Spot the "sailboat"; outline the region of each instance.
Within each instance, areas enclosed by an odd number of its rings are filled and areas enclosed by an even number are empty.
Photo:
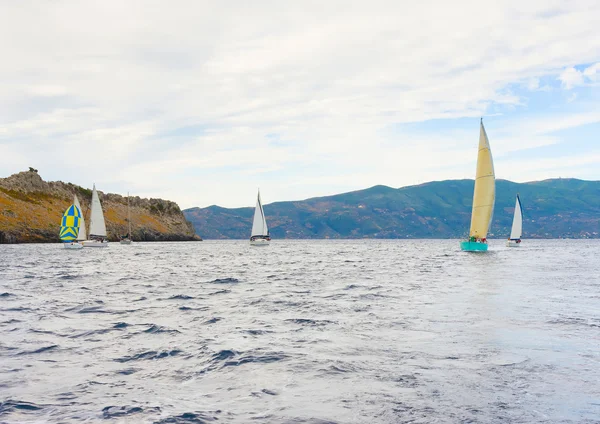
[[[522,226],[522,209],[520,199],[517,193],[513,221],[511,231],[509,238],[506,243],[508,247],[517,247],[521,244]]]
[[[478,153],[474,191],[469,239],[459,243],[462,251],[488,251],[487,235],[492,218],[495,201],[495,178],[493,162],[489,141],[481,119]]]
[[[89,240],[87,240],[83,243],[84,247],[107,247],[108,243],[105,222],[101,204],[94,183],[92,194],[91,210],[89,232]]]
[[[82,215],[80,209],[73,203],[65,212],[62,217],[59,236],[65,248],[70,249],[80,249],[84,246],[77,241],[81,224],[81,217]]]
[[[74,195],[74,200],[73,204],[79,209],[81,213],[79,233],[77,239],[78,242],[82,242],[86,240],[87,238],[86,224],[85,222],[83,210],[80,205],[77,195]]]
[[[130,245],[132,243],[131,234],[131,226],[130,209],[129,198],[129,194],[128,192],[127,203],[127,214],[128,228],[128,232],[125,236],[121,236],[120,244],[126,245]]]
[[[266,221],[259,191],[258,193],[254,216],[253,223],[250,240],[250,244],[253,246],[268,246],[271,239],[268,230]]]

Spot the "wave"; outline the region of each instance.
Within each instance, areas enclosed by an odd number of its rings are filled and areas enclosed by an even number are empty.
[[[175,295],[170,297],[169,296],[168,300],[187,300],[194,299],[194,297],[186,295]]]
[[[118,315],[125,314],[138,311],[136,309],[120,310],[116,310],[104,309],[104,307],[100,305],[92,306],[88,306],[80,305],[70,308],[66,309],[65,312],[74,312],[80,314],[111,314]],[[96,301],[99,303],[104,303],[101,301]]]
[[[81,306],[77,306],[70,308],[66,309],[65,312],[76,312],[81,314],[92,313],[111,313],[111,311],[106,310],[101,306],[83,306],[79,305]]]
[[[118,418],[126,416],[145,412],[156,413],[160,413],[161,411],[160,407],[148,407],[144,408],[136,406],[108,406],[102,409],[102,415],[104,419]]]
[[[193,311],[191,310],[198,311],[206,311],[210,309],[210,308],[205,306],[203,307],[195,307],[184,306],[180,306],[178,309],[182,311]]]
[[[110,329],[102,329],[86,331],[81,333],[70,336],[70,338],[77,338],[90,336],[97,335],[105,334],[116,329],[112,328],[108,328]]]
[[[223,319],[219,317],[214,317],[204,322],[203,324],[213,324]]]
[[[0,402],[0,415],[18,410],[23,411],[32,411],[41,410],[48,405],[39,405],[34,403],[16,400],[9,399],[3,402]]]
[[[231,284],[238,283],[241,281],[236,278],[229,278],[215,279],[207,283],[220,284]]]
[[[17,354],[20,355],[18,356],[33,354],[38,354],[46,352],[58,348],[58,345],[51,345],[49,346],[41,347],[41,348],[31,351],[23,351]]]
[[[139,371],[139,369],[135,368],[128,368],[121,370],[117,371],[117,374],[124,375],[130,375],[135,373]]]
[[[337,323],[335,321],[325,320],[319,320],[307,319],[300,318],[296,319],[287,319],[283,321],[288,322],[304,325],[313,326],[324,326],[329,324],[333,324]]]
[[[122,329],[130,326],[130,324],[123,322],[118,322],[114,324],[112,328],[117,329]]]
[[[166,351],[150,351],[142,352],[138,354],[130,356],[126,356],[121,358],[114,359],[114,361],[122,363],[141,360],[152,360],[161,359],[169,357],[176,356],[182,353],[182,351],[177,349]]]
[[[154,424],[182,424],[187,423],[200,424],[217,421],[219,420],[217,416],[213,415],[209,415],[205,413],[193,413],[187,412],[182,414],[170,417],[165,418],[154,422]],[[219,410],[214,413],[218,414],[222,412]]]
[[[2,293],[0,293],[0,297],[6,297],[15,296],[12,293],[4,292]]]
[[[244,353],[244,354],[231,350],[221,350],[213,355],[211,359],[211,365],[221,365],[221,367],[240,366],[249,363],[269,363],[279,361],[287,358],[288,356],[279,352],[275,352],[262,354],[258,353]]]
[[[163,333],[180,333],[179,331],[174,329],[170,329],[166,327],[159,326],[155,324],[152,324],[148,329],[144,330],[144,333],[156,334]]]
[[[224,290],[219,290],[215,292],[209,293],[209,295],[213,295],[224,294],[231,293],[231,290],[223,289]]]
[[[580,318],[574,317],[565,317],[563,318],[555,319],[547,321],[548,324],[557,325],[575,325],[587,327],[594,328],[600,327],[600,320],[594,319],[593,318],[587,319]]]
[[[245,333],[255,336],[271,333],[273,333],[273,331],[267,330],[244,330]]]
[[[10,308],[0,309],[0,311],[9,312],[33,312],[34,310],[34,309],[26,307],[12,307],[14,308]]]

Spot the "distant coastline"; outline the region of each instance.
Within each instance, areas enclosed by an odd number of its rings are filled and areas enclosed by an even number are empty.
[[[263,206],[273,239],[458,239],[465,236],[469,225],[473,192],[473,180],[446,180],[395,189],[381,185],[362,190],[299,201],[276,202]],[[507,239],[512,221],[515,195],[519,193],[522,200],[524,212],[523,237],[533,239],[600,239],[600,181],[588,181],[568,178],[519,183],[498,179],[496,183],[497,190],[494,214],[489,235],[490,239]],[[203,208],[188,208],[183,213],[205,240],[248,239],[254,208],[223,208],[216,205]]]

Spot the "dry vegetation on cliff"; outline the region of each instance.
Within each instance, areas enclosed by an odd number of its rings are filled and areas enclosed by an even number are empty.
[[[78,196],[87,222],[89,222],[91,190],[68,183],[43,181],[36,169],[31,169],[0,180],[0,243],[31,242],[48,242],[59,241],[58,234],[60,219],[65,209],[72,203],[74,193]],[[186,220],[177,203],[160,199],[143,199],[136,196],[130,198],[130,205],[133,239],[137,241],[162,241],[201,240],[195,234],[194,227]],[[116,194],[104,194],[98,191],[103,207],[109,239],[114,241],[127,232],[127,198]]]

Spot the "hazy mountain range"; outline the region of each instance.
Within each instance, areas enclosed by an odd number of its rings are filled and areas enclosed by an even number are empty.
[[[290,201],[267,204],[264,208],[271,234],[275,239],[286,238],[458,238],[466,235],[469,229],[474,180],[448,180],[395,189],[381,185],[358,191],[300,201]],[[600,181],[588,181],[573,179],[551,179],[537,182],[516,183],[505,180],[497,180],[495,209],[489,238],[507,238],[511,226],[516,194],[520,194],[523,207],[524,221],[523,226],[525,238],[600,238]],[[192,208],[183,211],[187,219],[192,222],[198,235],[206,239],[242,239],[249,238],[254,207],[228,209],[217,206],[211,206],[204,208]]]

